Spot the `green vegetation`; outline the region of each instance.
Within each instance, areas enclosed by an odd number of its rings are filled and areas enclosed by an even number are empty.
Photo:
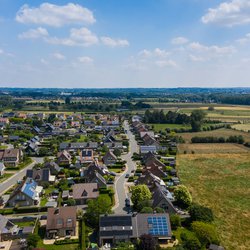
[[[195,202],[212,209],[214,216],[214,224],[217,229],[221,243],[226,249],[231,250],[238,249],[247,250],[250,243],[249,237],[250,233],[249,223],[248,223],[250,216],[250,202],[249,198],[250,194],[250,184],[249,180],[250,176],[250,159],[248,153],[242,153],[240,154],[232,153],[230,154],[196,154],[178,155],[177,162],[178,170],[180,178],[190,191]]]
[[[134,186],[130,189],[132,190],[132,194],[131,199],[135,208],[139,210],[146,206],[144,204],[142,207],[140,203],[147,201],[149,201],[151,199],[152,195],[149,189],[146,185],[136,185],[138,186]]]
[[[174,190],[174,193],[176,204],[182,208],[187,208],[191,205],[192,201],[192,199],[191,195],[188,190],[186,186],[182,185],[178,185]]]
[[[14,175],[10,173],[6,173],[0,176],[0,183],[3,182],[12,176]]]

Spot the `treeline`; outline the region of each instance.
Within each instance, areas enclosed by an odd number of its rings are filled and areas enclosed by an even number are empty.
[[[250,94],[240,94],[236,95],[231,95],[225,96],[221,95],[218,99],[217,97],[219,103],[220,102],[225,104],[229,104],[244,105],[250,105]]]
[[[144,117],[144,122],[146,123],[165,124],[190,124],[191,121],[189,116],[188,115],[175,112],[171,111],[165,114],[163,110],[157,111],[159,110],[155,110],[151,112],[148,110],[146,110]]]
[[[193,143],[231,143],[244,144],[245,141],[244,140],[243,136],[239,135],[240,136],[229,136],[228,138],[220,137],[206,136],[208,137],[197,137],[197,136],[192,138],[191,141]]]

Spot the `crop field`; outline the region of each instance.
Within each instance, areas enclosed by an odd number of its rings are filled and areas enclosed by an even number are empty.
[[[190,143],[186,143],[184,144],[179,144],[178,149],[179,153],[182,154],[185,152],[188,154],[194,153],[195,154],[209,154],[219,153],[223,154],[238,153],[250,153],[250,148],[244,146],[239,144],[227,143],[193,143],[195,144]]]
[[[183,136],[181,137],[187,142],[191,142],[192,137],[198,136],[199,137],[213,136],[214,137],[222,137],[227,138],[230,136],[239,136],[239,135],[243,136],[243,137],[246,142],[250,142],[250,133],[244,132],[239,131],[230,129],[223,128],[215,130],[199,132],[185,133],[178,133],[179,136]]]
[[[177,166],[179,175],[182,183],[188,187],[193,197],[193,201],[204,205],[211,208],[213,210],[215,217],[215,223],[221,240],[221,244],[228,250],[248,250],[250,245],[250,198],[250,160],[249,153],[244,153],[238,154],[234,153],[226,154],[216,154],[182,154],[177,156]]]
[[[250,123],[248,124],[236,124],[232,126],[233,128],[240,131],[244,131],[249,133],[250,135]]]

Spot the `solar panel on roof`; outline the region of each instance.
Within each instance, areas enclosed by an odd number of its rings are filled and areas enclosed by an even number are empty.
[[[168,226],[167,222],[166,217],[148,217],[148,219],[147,220],[150,228],[149,230],[149,234],[153,235],[157,236],[155,235],[163,236],[168,235]]]

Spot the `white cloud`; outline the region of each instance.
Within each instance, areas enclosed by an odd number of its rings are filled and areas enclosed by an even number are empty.
[[[177,67],[177,65],[175,61],[171,60],[158,60],[160,61],[156,61],[155,63],[157,66],[162,68],[163,67]]]
[[[48,61],[43,58],[40,59],[41,64],[46,65],[50,64],[48,62]]]
[[[149,50],[143,49],[145,50],[140,51],[138,54],[139,56],[147,58],[152,57],[167,57],[170,53],[167,51],[159,48],[155,48],[155,49],[151,51]]]
[[[22,6],[20,10],[16,13],[16,21],[27,24],[41,24],[56,27],[60,27],[66,24],[83,24],[81,23],[91,24],[96,21],[93,15],[92,11],[77,4],[69,3],[66,5],[61,6],[48,3],[42,3],[39,7],[35,8],[30,7],[27,5]]]
[[[3,54],[4,54],[4,52],[1,48],[0,50],[0,55]]]
[[[173,38],[171,41],[172,44],[177,45],[182,45],[188,43],[189,40],[187,38],[183,37],[175,37],[177,38]]]
[[[46,37],[49,35],[47,30],[45,28],[39,27],[36,29],[31,29],[25,32],[21,33],[18,37],[21,39],[36,39]]]
[[[249,24],[250,22],[250,1],[248,0],[232,0],[230,1],[224,2],[215,8],[212,8],[208,9],[207,13],[201,18],[202,22],[206,24],[210,23],[217,24],[230,27],[237,25]]]
[[[84,56],[83,57],[79,57],[78,60],[80,63],[87,64],[91,64],[95,61],[90,57]]]
[[[124,47],[129,46],[129,42],[127,40],[123,39],[115,39],[108,37],[101,37],[101,40],[104,45],[111,47]]]
[[[62,54],[57,52],[57,53],[52,54],[52,56],[58,60],[65,60],[65,56]]]
[[[250,33],[249,33],[245,35],[246,36],[235,41],[243,45],[244,44],[248,43],[249,41],[250,43]]]
[[[195,52],[204,53],[204,52],[216,55],[218,56],[223,55],[228,55],[232,54],[237,50],[232,46],[226,46],[222,47],[215,45],[209,46],[203,45],[197,42],[193,42],[188,45],[188,48]]]
[[[85,46],[85,47],[93,45],[98,43],[99,38],[88,29],[84,27],[79,29],[73,28],[70,30],[70,34],[69,37],[64,38],[54,37],[50,36],[47,30],[43,28],[40,27],[36,29],[31,29],[25,32],[24,32],[18,36],[21,39],[36,39],[40,38],[44,40],[46,42],[50,44],[56,45],[73,46]]]
[[[74,46],[90,46],[98,43],[98,37],[94,34],[88,29],[87,28],[83,28],[77,29],[73,28],[70,32],[70,36],[67,38],[63,38],[51,37],[45,38],[45,41],[51,44],[57,45]]]
[[[192,54],[190,54],[189,57],[190,60],[194,62],[202,62],[206,61],[206,59],[200,56],[196,56]]]

